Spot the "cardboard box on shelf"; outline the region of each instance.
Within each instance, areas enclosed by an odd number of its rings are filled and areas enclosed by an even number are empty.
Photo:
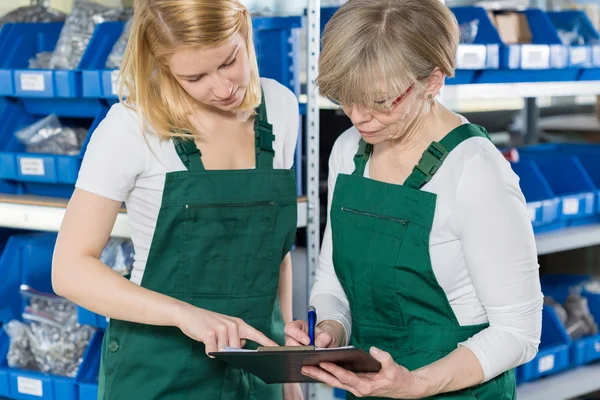
[[[508,12],[504,13],[500,13],[495,15],[496,26],[502,39],[505,44],[527,44],[532,42],[532,35],[528,23],[526,15],[518,12]]]

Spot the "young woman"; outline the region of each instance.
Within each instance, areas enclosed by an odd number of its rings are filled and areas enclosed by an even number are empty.
[[[350,396],[411,399],[424,398],[506,400],[516,398],[513,368],[534,358],[540,338],[542,303],[535,242],[524,199],[512,168],[490,141],[485,130],[449,110],[435,100],[447,77],[454,74],[459,32],[454,15],[438,0],[353,0],[341,7],[325,28],[319,82],[322,94],[340,103],[354,126],[339,137],[330,156],[329,217],[311,301],[320,318],[317,346],[332,347],[349,343],[368,351],[383,364],[378,374],[357,375],[331,364],[304,369],[306,375],[351,392]],[[288,344],[307,344],[306,323],[299,321],[287,325]]]
[[[265,346],[283,342],[283,322],[291,322],[291,262],[289,253],[296,231],[296,189],[292,167],[298,128],[298,106],[294,94],[276,81],[259,78],[252,38],[251,16],[237,0],[136,0],[135,15],[121,73],[128,98],[113,107],[92,136],[56,245],[53,272],[54,291],[90,310],[112,318],[104,339],[100,385],[100,399],[281,399],[282,386],[267,386],[255,377],[206,355],[224,346],[241,347],[249,340]],[[127,206],[135,250],[135,264],[130,280],[124,279],[98,260],[123,201]],[[286,398],[299,398],[299,386],[285,386]]]

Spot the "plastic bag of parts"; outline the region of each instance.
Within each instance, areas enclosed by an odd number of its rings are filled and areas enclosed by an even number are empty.
[[[133,18],[130,18],[127,22],[124,28],[123,32],[117,41],[114,45],[107,59],[106,68],[111,69],[116,69],[120,68],[129,38]]]
[[[86,128],[75,127],[77,128],[64,127],[56,115],[53,114],[45,118],[16,132],[15,135],[19,142],[26,146],[26,151],[30,153],[37,153],[61,155],[78,155],[88,132]]]
[[[30,6],[26,6],[20,7],[4,15],[0,20],[0,27],[6,23],[43,23],[60,22],[65,21],[66,15],[58,10],[38,5],[32,5]]]
[[[45,373],[74,378],[77,374],[84,353],[95,331],[93,327],[78,325],[77,320],[77,312],[75,304],[56,295],[39,292],[29,286],[21,285],[21,294],[26,301],[27,305],[22,316],[23,321],[10,321],[4,328],[10,339],[10,345],[7,359],[9,367],[38,371]]]
[[[73,6],[71,14],[67,17],[54,51],[49,58],[47,65],[43,65],[38,59],[38,63],[31,62],[36,68],[63,69],[75,69],[78,65],[86,49],[95,29],[96,25],[103,22],[127,20],[132,13],[132,9],[126,8],[112,9],[103,5],[87,0],[76,0]],[[35,58],[45,60],[45,56]]]
[[[134,249],[132,241],[127,239],[111,238],[105,247],[100,257],[100,261],[109,266],[114,270],[122,275],[127,275],[131,273],[134,261]]]
[[[477,35],[479,26],[479,21],[480,20],[476,19],[459,25],[460,33],[460,40],[462,44],[473,44]]]
[[[585,38],[581,34],[581,24],[578,19],[574,24],[572,30],[558,29],[558,34],[561,41],[565,46],[580,45],[586,45]]]

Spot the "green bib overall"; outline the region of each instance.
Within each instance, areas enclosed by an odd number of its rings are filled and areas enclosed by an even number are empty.
[[[482,127],[466,124],[454,130],[439,142],[432,143],[403,185],[395,185],[364,178],[365,167],[373,148],[362,140],[355,160],[355,172],[351,175],[338,175],[331,207],[331,217],[333,244],[333,259],[335,270],[349,301],[353,323],[350,344],[368,351],[372,345],[390,353],[398,364],[412,370],[428,365],[444,357],[457,348],[457,344],[466,340],[488,326],[460,326],[444,292],[438,283],[432,269],[429,250],[429,241],[436,205],[436,194],[420,190],[441,167],[446,156],[463,141],[473,137],[488,137]],[[515,400],[515,378],[512,370],[486,383],[463,391],[434,396],[435,399],[469,400]]]
[[[176,151],[188,170],[167,173],[158,220],[141,286],[211,311],[240,318],[280,344],[284,341],[283,326],[278,299],[278,290],[280,263],[291,248],[295,237],[297,217],[297,202],[295,176],[292,170],[273,169],[274,156],[272,126],[268,124],[264,96],[254,123],[256,142],[256,170],[205,170],[198,149],[193,141],[174,139]],[[267,385],[252,375],[206,356],[204,344],[191,339],[175,327],[162,327],[111,320],[104,338],[100,378],[99,400],[213,400],[245,399],[268,400],[282,398],[282,386]]]

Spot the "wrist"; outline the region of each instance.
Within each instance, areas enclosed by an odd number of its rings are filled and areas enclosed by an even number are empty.
[[[173,326],[181,329],[187,319],[188,311],[190,304],[177,300],[175,300],[171,306],[170,314],[171,320],[168,326]]]
[[[339,347],[346,343],[346,335],[344,327],[341,323],[333,320],[324,320],[317,325],[319,328],[328,333],[332,336],[335,342],[333,347]]]
[[[416,370],[412,372],[414,380],[414,386],[416,390],[415,394],[416,398],[423,398],[433,396],[442,393],[444,387],[448,384],[443,380],[446,378],[439,376],[435,376],[431,374],[427,366]]]

